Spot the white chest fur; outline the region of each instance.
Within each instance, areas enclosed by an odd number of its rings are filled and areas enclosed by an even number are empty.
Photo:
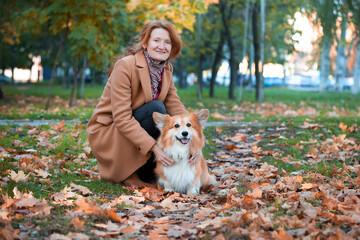
[[[165,149],[165,153],[175,161],[175,163],[168,167],[164,167],[164,174],[168,182],[162,184],[165,186],[165,190],[169,191],[173,191],[182,193],[186,193],[190,185],[193,184],[195,176],[195,166],[190,165],[188,158],[189,153],[186,145],[175,144],[167,149]]]

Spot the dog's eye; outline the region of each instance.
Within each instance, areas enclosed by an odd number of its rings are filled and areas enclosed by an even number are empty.
[[[181,126],[179,124],[174,124],[176,125],[173,127],[178,128]]]
[[[186,127],[187,125],[187,127],[191,127],[191,123],[187,123]]]

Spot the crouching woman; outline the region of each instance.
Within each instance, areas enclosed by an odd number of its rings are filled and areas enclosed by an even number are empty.
[[[150,22],[145,25],[139,35],[137,43],[128,47],[124,57],[119,58],[110,68],[107,82],[102,95],[87,125],[87,134],[91,149],[97,160],[101,178],[117,183],[122,183],[136,187],[147,186],[155,180],[154,169],[157,163],[168,167],[175,162],[164,153],[156,144],[156,139],[160,134],[152,118],[152,112],[159,112],[163,114],[176,115],[188,113],[177,94],[172,75],[173,69],[169,60],[173,60],[180,55],[182,42],[173,25],[166,21],[156,20]]]

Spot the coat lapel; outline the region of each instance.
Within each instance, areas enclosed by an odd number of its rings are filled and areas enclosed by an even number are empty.
[[[172,74],[169,68],[169,63],[168,63],[164,70],[161,83],[161,88],[160,93],[157,99],[158,100],[162,102],[164,102],[164,101],[166,97],[170,86],[171,76]]]
[[[152,101],[152,94],[150,76],[148,66],[144,55],[142,51],[140,51],[135,54],[135,58],[136,64],[137,65],[140,79],[142,88],[143,88],[145,99],[146,102],[148,102]]]

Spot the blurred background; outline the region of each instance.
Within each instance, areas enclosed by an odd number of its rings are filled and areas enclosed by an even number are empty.
[[[146,21],[157,19],[165,19],[174,23],[183,41],[182,55],[174,62],[174,75],[178,88],[182,89],[194,85],[197,90],[197,98],[201,101],[201,93],[206,90],[212,98],[218,85],[228,89],[228,99],[241,99],[241,92],[256,90],[256,101],[264,101],[264,88],[278,86],[301,90],[326,91],[342,92],[348,90],[353,94],[358,94],[360,73],[360,0],[196,0],[183,0],[179,1],[161,0],[132,0],[128,1],[112,0],[101,1],[89,0],[1,0],[0,5],[0,84],[35,84],[48,82],[50,90],[53,84],[61,85],[63,89],[78,88],[78,98],[82,96],[86,85],[106,84],[107,76],[107,69],[117,56],[122,55],[127,45],[132,42]],[[240,88],[239,96],[235,96],[235,91]]]

